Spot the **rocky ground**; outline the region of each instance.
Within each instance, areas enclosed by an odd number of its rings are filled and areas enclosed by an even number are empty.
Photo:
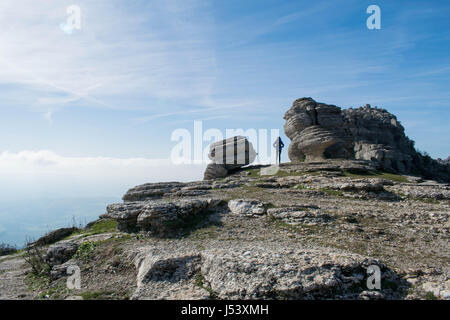
[[[110,205],[101,219],[53,244],[41,247],[47,271],[35,275],[25,262],[26,252],[0,258],[0,299],[450,299],[449,258],[449,240],[450,186],[414,177],[378,172],[367,161],[329,160],[324,162],[289,164],[282,164],[279,169],[270,167],[248,167],[222,179],[196,182],[147,184],[131,189],[125,194],[123,203]],[[67,289],[67,267],[74,265],[80,268],[81,289]],[[367,288],[368,267],[374,265],[381,269],[381,290]]]

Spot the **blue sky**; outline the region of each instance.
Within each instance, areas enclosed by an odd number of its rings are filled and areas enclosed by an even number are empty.
[[[320,102],[331,103],[344,108],[368,104],[385,108],[397,116],[418,149],[429,152],[431,156],[444,158],[450,155],[449,119],[450,115],[450,3],[446,1],[252,1],[166,0],[162,1],[2,0],[0,4],[0,165],[1,192],[4,198],[31,196],[95,196],[116,197],[135,184],[151,181],[201,179],[204,166],[173,166],[168,159],[176,142],[171,141],[171,133],[179,127],[193,131],[193,120],[202,120],[204,128],[282,129],[284,113],[296,98],[309,96]],[[66,35],[60,27],[68,18],[66,8],[76,4],[81,10],[81,29]],[[381,7],[381,30],[370,30],[366,28],[367,8],[372,3]]]

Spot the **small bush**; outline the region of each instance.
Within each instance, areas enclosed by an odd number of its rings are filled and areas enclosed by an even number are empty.
[[[33,243],[29,241],[25,248],[25,253],[23,257],[25,261],[31,268],[32,274],[38,276],[49,275],[51,267],[45,260],[45,253],[43,248],[37,245],[30,245]]]
[[[2,243],[1,245],[0,243],[0,256],[3,256],[13,254],[17,252],[18,251],[16,247],[14,246]]]
[[[431,292],[427,292],[425,296],[425,299],[428,300],[437,300],[437,297]]]
[[[49,232],[40,238],[35,242],[32,244],[35,246],[43,246],[55,243],[61,240],[79,230],[79,229],[75,227],[71,227],[69,228],[62,228]]]
[[[83,261],[89,260],[96,247],[96,243],[92,242],[83,242],[79,247],[77,251],[74,256],[74,258],[80,260],[85,260]]]

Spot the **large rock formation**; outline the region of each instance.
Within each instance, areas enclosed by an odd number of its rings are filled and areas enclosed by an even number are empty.
[[[204,175],[204,180],[226,177],[230,171],[234,170],[252,163],[256,157],[256,153],[251,143],[243,136],[236,136],[224,140],[213,143],[210,146],[210,150],[208,156],[213,162],[207,166]]]
[[[176,229],[177,225],[188,219],[192,219],[196,215],[219,205],[222,200],[208,199],[194,199],[176,200],[172,201],[152,200],[112,204],[107,207],[107,213],[101,216],[104,218],[109,218],[117,220],[119,229],[127,231],[134,230],[147,230],[157,234],[163,233],[167,234]]]
[[[450,182],[450,166],[443,162],[438,162],[425,155],[421,154],[414,149],[414,142],[405,135],[403,126],[398,122],[396,117],[385,110],[380,108],[373,108],[368,105],[355,109],[351,108],[343,110],[336,106],[317,102],[310,98],[302,98],[294,101],[293,105],[284,115],[285,122],[284,127],[285,133],[292,141],[289,147],[289,158],[293,161],[314,161],[329,158],[338,158],[374,161],[380,169],[392,172],[421,174],[426,177]]]

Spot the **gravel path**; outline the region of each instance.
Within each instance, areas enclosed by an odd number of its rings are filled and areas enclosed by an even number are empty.
[[[24,260],[21,256],[17,256],[12,258],[0,259],[0,300],[33,299],[33,295],[24,281],[25,275],[28,270]]]

